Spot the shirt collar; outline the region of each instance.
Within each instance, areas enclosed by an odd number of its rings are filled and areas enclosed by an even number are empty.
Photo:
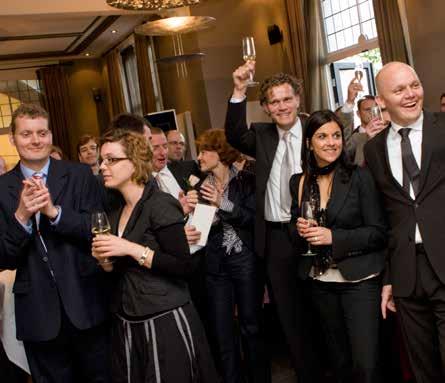
[[[49,158],[47,162],[41,169],[37,171],[31,169],[25,166],[20,162],[20,168],[23,175],[25,179],[28,178],[32,177],[34,173],[38,172],[43,174],[44,176],[44,181],[45,183],[48,176],[48,172],[50,163],[50,159]]]
[[[160,171],[156,172],[157,171],[152,171],[152,174],[155,178],[159,173],[159,175],[162,174],[167,175],[171,174],[171,173],[168,168],[168,165],[164,166]]]
[[[407,128],[412,129],[418,131],[422,131],[423,129],[423,118],[424,120],[423,110],[422,112],[418,119],[413,123],[407,126],[402,126],[397,124],[393,122],[391,122],[391,128],[392,132],[397,133],[398,133],[399,130],[403,128]]]
[[[297,119],[297,120],[290,130],[287,131],[292,135],[297,138],[300,138],[302,133],[302,127],[300,118]],[[286,132],[286,130],[282,129],[277,126],[276,126],[279,137],[280,141]]]

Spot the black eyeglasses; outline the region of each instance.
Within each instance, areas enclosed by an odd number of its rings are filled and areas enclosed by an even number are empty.
[[[122,158],[114,157],[108,157],[110,158],[105,158],[100,161],[99,164],[100,165],[104,164],[106,166],[111,166],[123,160],[127,160],[129,158],[125,157],[120,157]]]

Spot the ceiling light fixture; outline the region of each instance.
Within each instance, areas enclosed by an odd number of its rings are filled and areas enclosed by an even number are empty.
[[[116,34],[117,32],[117,30],[113,30],[115,29],[111,30],[112,35],[113,34]]]
[[[200,3],[201,0],[106,0],[106,3],[111,6],[121,9],[132,10],[155,10],[164,9],[175,8],[194,5]]]
[[[90,56],[90,53],[86,52],[88,53],[85,53],[85,56],[88,57]]]

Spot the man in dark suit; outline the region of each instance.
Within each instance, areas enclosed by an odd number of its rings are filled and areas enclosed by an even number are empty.
[[[154,127],[151,130],[152,136],[151,141],[153,153],[153,157],[152,161],[153,167],[153,174],[161,190],[167,192],[177,199],[180,199],[189,188],[188,184],[190,175],[193,175],[197,177],[201,177],[201,173],[198,164],[194,161],[176,161],[168,162],[168,158],[169,148],[167,139],[165,134],[160,128]]]
[[[308,333],[305,321],[305,314],[308,310],[303,304],[301,287],[297,285],[296,268],[296,255],[293,249],[288,226],[290,219],[290,204],[289,179],[292,174],[301,172],[301,156],[303,125],[298,115],[301,86],[299,82],[288,74],[277,74],[265,80],[260,87],[260,101],[264,110],[272,119],[274,123],[254,123],[248,128],[246,122],[246,92],[249,79],[255,68],[255,62],[249,61],[233,73],[234,88],[227,112],[225,129],[228,141],[233,147],[250,156],[256,158],[256,189],[257,201],[256,206],[255,245],[258,256],[265,258],[268,282],[283,330],[291,352],[292,361],[300,383],[314,381],[318,369],[312,368],[313,362],[311,344],[304,339]]]
[[[388,110],[392,124],[365,145],[365,160],[375,179],[382,194],[390,225],[387,274],[382,292],[382,313],[386,318],[386,309],[397,310],[416,382],[433,383],[445,381],[445,262],[444,252],[445,234],[445,212],[443,208],[445,199],[445,114],[422,111],[424,95],[422,85],[414,69],[404,63],[392,62],[384,66],[377,76],[377,82],[379,103]]]
[[[107,317],[104,274],[97,265],[90,252],[91,227],[90,214],[93,209],[100,209],[101,203],[97,182],[89,168],[85,165],[53,160],[49,158],[52,142],[52,134],[48,126],[48,113],[39,106],[22,104],[12,115],[10,139],[19,154],[20,162],[13,170],[0,177],[0,232],[3,236],[0,257],[0,268],[18,269],[14,286],[17,338],[23,341],[34,382],[108,382],[108,351],[107,342],[108,328],[105,324]]]

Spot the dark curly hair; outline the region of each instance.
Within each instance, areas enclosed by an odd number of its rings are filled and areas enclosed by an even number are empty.
[[[335,122],[340,128],[342,136],[342,151],[340,155],[339,160],[341,178],[344,182],[348,180],[354,167],[355,167],[350,161],[345,149],[344,127],[338,116],[333,112],[329,110],[321,110],[312,113],[306,121],[303,137],[304,148],[303,149],[302,163],[303,171],[306,175],[311,175],[317,165],[313,152],[310,148],[310,142],[316,131],[322,126],[330,122]]]
[[[277,73],[267,78],[261,83],[260,90],[260,100],[261,106],[267,102],[267,96],[268,90],[274,87],[285,84],[289,84],[293,89],[295,95],[300,95],[302,91],[302,81],[298,79],[291,75],[284,73]]]
[[[232,165],[240,156],[240,152],[235,149],[227,142],[224,130],[222,129],[210,129],[201,134],[196,141],[196,143],[199,152],[204,150],[217,152],[221,162],[228,166]]]
[[[147,182],[151,175],[152,171],[152,167],[151,163],[152,159],[152,151],[146,140],[142,134],[122,129],[115,129],[117,130],[108,131],[100,140],[101,144],[118,142],[123,146],[125,153],[129,160],[133,163],[135,170],[131,178],[135,182],[140,185],[147,183]]]

